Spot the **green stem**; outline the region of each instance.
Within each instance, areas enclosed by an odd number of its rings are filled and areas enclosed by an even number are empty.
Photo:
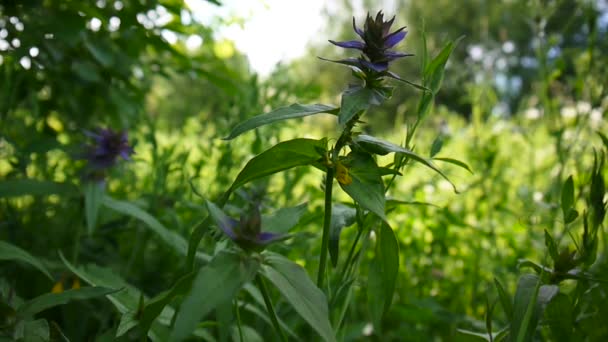
[[[318,272],[317,282],[317,286],[322,289],[325,276],[325,272],[327,261],[328,248],[330,232],[332,209],[332,192],[334,173],[334,169],[330,167],[327,171],[325,183],[325,197],[324,214],[323,233],[321,251],[319,267]]]
[[[340,278],[342,283],[344,281],[346,273],[350,268],[349,266],[352,260],[354,253],[355,250],[363,231],[363,227],[359,225],[358,229],[357,234],[349,252],[348,256],[345,263],[344,263]]]
[[[270,298],[264,281],[260,275],[256,275],[256,282],[262,294],[268,313],[270,317],[275,330],[280,337],[282,342],[287,342],[287,339],[282,330],[280,326]]]
[[[242,326],[240,315],[240,311],[238,303],[238,301],[235,301],[235,310],[237,321],[237,325],[238,329],[239,337],[240,342],[244,342],[242,329],[241,324]]]

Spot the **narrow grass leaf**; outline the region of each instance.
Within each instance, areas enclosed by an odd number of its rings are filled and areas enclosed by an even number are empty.
[[[145,223],[148,228],[177,253],[186,256],[188,249],[188,245],[185,239],[177,233],[166,228],[155,218],[144,210],[129,202],[112,199],[110,196],[104,196],[102,200],[103,205],[115,211],[132,217]]]
[[[84,184],[85,212],[86,219],[87,225],[87,231],[89,235],[92,235],[96,226],[99,209],[102,203],[103,197],[105,192],[104,185],[96,182],[88,182]]]

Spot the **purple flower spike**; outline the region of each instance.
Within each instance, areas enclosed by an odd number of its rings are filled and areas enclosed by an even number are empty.
[[[368,14],[364,26],[363,30],[357,27],[355,19],[353,17],[353,31],[364,41],[355,40],[339,42],[331,40],[329,42],[335,45],[343,48],[360,50],[362,53],[360,57],[356,59],[349,58],[332,62],[348,65],[356,68],[364,72],[367,80],[371,81],[387,75],[389,63],[401,57],[413,56],[411,54],[393,51],[391,49],[405,38],[407,34],[404,26],[390,33],[390,29],[396,17],[394,17],[385,22],[383,12],[379,11],[374,18]]]
[[[115,165],[119,156],[125,160],[129,160],[131,155],[134,153],[133,149],[128,142],[128,137],[126,132],[116,132],[110,129],[99,129],[97,133],[89,132],[85,132],[85,134],[94,140],[94,143],[86,147],[86,151],[84,157],[94,169],[101,170],[109,168]]]
[[[331,40],[329,40],[329,42],[335,45],[340,47],[347,48],[362,50],[365,48],[365,44],[362,42],[354,40],[352,41],[338,42]]]

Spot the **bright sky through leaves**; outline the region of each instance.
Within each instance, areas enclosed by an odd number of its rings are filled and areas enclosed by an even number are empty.
[[[216,6],[202,0],[185,0],[193,12],[195,17],[204,24],[210,23],[218,17],[227,21],[235,18],[234,22],[228,25],[223,25],[217,32],[217,39],[225,38],[234,41],[236,48],[248,56],[252,68],[257,72],[263,75],[268,75],[279,61],[288,61],[304,54],[308,42],[312,40],[318,40],[320,30],[323,24],[323,17],[321,13],[324,1],[320,0],[296,1],[292,0],[271,0],[257,1],[229,0],[222,1],[222,6]],[[238,18],[244,19],[242,25],[238,22]]]

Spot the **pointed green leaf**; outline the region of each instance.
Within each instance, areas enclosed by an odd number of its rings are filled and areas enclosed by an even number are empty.
[[[498,292],[501,304],[506,315],[509,318],[513,316],[513,302],[510,295],[509,294],[505,289],[504,287],[497,278],[494,278],[494,282]]]
[[[383,155],[390,153],[397,153],[402,154],[430,168],[439,174],[452,185],[455,192],[458,193],[458,192],[455,186],[444,173],[440,170],[429,160],[416,154],[413,151],[387,141],[368,135],[361,134],[353,138],[353,142],[360,146],[368,152]]]
[[[71,301],[78,300],[84,300],[107,295],[116,291],[116,290],[103,287],[85,287],[78,289],[72,289],[59,293],[47,293],[34,298],[22,304],[17,310],[17,314],[21,317],[29,317],[53,307],[66,304]]]
[[[105,191],[105,185],[101,183],[95,182],[88,182],[84,184],[85,210],[87,225],[87,231],[89,235],[92,235],[96,226],[98,212],[102,202]]]
[[[195,274],[196,273],[189,273],[177,280],[175,284],[170,289],[159,294],[146,303],[144,310],[141,316],[140,325],[140,329],[143,333],[147,333],[152,324],[161,313],[163,309],[177,297],[183,295],[189,291],[191,287]]]
[[[11,260],[24,262],[36,268],[46,276],[53,282],[53,278],[45,266],[35,257],[30,254],[26,251],[14,245],[4,241],[0,241],[0,260]]]
[[[454,49],[457,45],[464,37],[460,37],[454,42],[451,41],[446,44],[442,50],[426,67],[424,71],[425,85],[426,86],[431,89],[432,93],[436,94],[440,88],[444,75],[445,66],[450,56]]]
[[[155,233],[169,246],[175,250],[175,252],[181,255],[186,255],[187,251],[187,243],[185,239],[177,233],[166,228],[157,220],[151,215],[142,209],[129,202],[112,199],[110,196],[104,196],[102,200],[103,205],[115,211],[132,217],[145,223],[148,228]]]
[[[512,336],[516,337],[516,342],[532,341],[540,318],[546,306],[559,291],[558,285],[541,285],[540,277],[530,274],[525,274],[520,277],[515,295],[513,309],[513,315],[511,323]]]
[[[449,57],[458,43],[463,37],[459,37],[455,42],[448,42],[442,50],[434,59],[427,63],[426,62],[423,73],[424,85],[431,90],[426,92],[422,96],[418,104],[417,113],[419,119],[425,117],[430,109],[433,102],[434,97],[440,89],[444,74],[445,66]],[[425,48],[425,56],[426,54],[426,46]]]
[[[562,342],[573,341],[573,324],[576,320],[575,318],[572,304],[568,295],[559,292],[547,305],[544,315],[544,323],[548,326],[555,341]]]
[[[262,231],[278,233],[286,233],[298,224],[300,220],[307,210],[307,203],[303,203],[294,207],[281,208],[272,214],[262,216]]]
[[[119,289],[121,290],[105,295],[122,315],[131,315],[139,310],[139,303],[142,292],[131,285],[119,276],[113,270],[95,265],[89,265],[76,267],[66,260],[64,256],[60,253],[60,257],[63,262],[70,271],[84,281],[92,286]],[[148,337],[153,341],[166,341],[166,329],[156,322],[148,333]],[[163,325],[168,325],[175,311],[169,307],[165,307],[159,318]]]
[[[24,334],[22,339],[19,339],[19,341],[28,342],[46,342],[51,341],[50,335],[50,331],[48,323],[45,319],[37,319],[39,320],[27,321],[24,322],[23,332]]]
[[[306,272],[302,267],[278,254],[267,252],[265,255],[265,262],[262,268],[262,275],[266,278],[278,289],[281,294],[291,305],[300,316],[314,328],[325,341],[331,342],[336,341],[329,319],[327,300],[323,292],[315,286]]]
[[[342,127],[361,112],[367,109],[372,105],[377,105],[390,96],[390,93],[382,93],[377,90],[359,86],[355,86],[345,91],[342,95],[341,105],[338,117],[338,123]]]
[[[569,216],[569,212],[572,207],[574,203],[574,187],[573,178],[571,174],[564,183],[562,188],[561,199],[561,204],[563,215],[565,219]]]
[[[375,258],[370,268],[370,273],[368,281],[374,286],[368,286],[368,299],[373,320],[377,328],[381,328],[380,322],[382,321],[382,317],[387,313],[392,301],[395,288],[399,265],[399,250],[398,243],[393,231],[387,223],[382,223],[379,228],[376,245]]]
[[[470,168],[466,163],[456,159],[450,158],[436,157],[432,159],[452,164],[460,167],[466,170],[470,173],[473,174],[473,172]]]
[[[238,175],[229,190],[228,193],[251,181],[282,171],[298,166],[310,165],[322,157],[317,150],[323,150],[327,147],[324,139],[319,140],[309,139],[295,139],[280,143],[261,153],[249,161]]]
[[[374,159],[370,154],[357,152],[353,152],[348,155],[352,162],[348,166],[348,172],[352,179],[351,184],[343,184],[339,182],[342,189],[354,200],[364,208],[372,212],[384,220],[386,220],[385,211],[385,205],[384,186],[379,169]]]
[[[343,228],[354,224],[356,217],[356,209],[342,204],[337,204],[333,206],[332,211],[329,242],[329,252],[332,264],[334,267],[337,265],[339,253],[339,244],[340,234]]]
[[[430,152],[430,158],[432,158],[442,150],[444,140],[442,135],[438,135],[434,141],[433,141]]]
[[[540,285],[540,280],[538,276],[529,274],[526,274],[521,276],[518,282],[517,288],[514,300],[513,315],[511,322],[512,335],[515,339],[516,342],[532,341],[536,327],[537,319],[538,318],[535,314],[536,299]]]
[[[257,272],[259,265],[255,259],[249,258],[244,258],[240,255],[229,252],[221,252],[211,260],[211,262],[199,270],[192,284],[192,289],[186,296],[177,313],[173,330],[170,337],[170,341],[181,341],[189,337],[196,327],[199,321],[219,305],[231,301],[245,283],[251,280]]]
[[[604,145],[604,147],[607,151],[608,149],[608,137],[602,133],[598,131],[596,133],[599,135]]]
[[[293,104],[289,106],[280,108],[267,113],[255,116],[240,123],[235,126],[227,137],[223,138],[225,140],[230,140],[248,131],[264,125],[267,125],[279,121],[290,119],[303,117],[321,113],[330,113],[335,114],[337,108],[321,104],[304,105],[298,104]]]
[[[555,241],[547,230],[545,228],[544,232],[545,238],[545,244],[548,250],[550,256],[555,264],[559,258],[558,248],[556,243]]]

